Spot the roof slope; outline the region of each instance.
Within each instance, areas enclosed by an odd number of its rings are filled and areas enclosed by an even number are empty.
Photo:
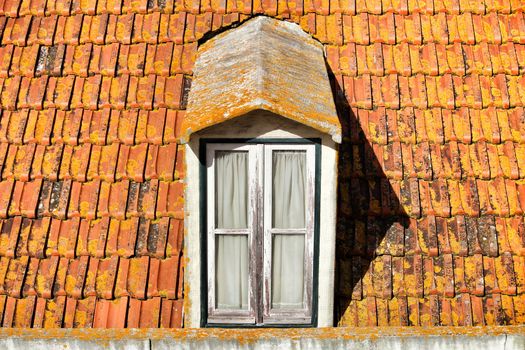
[[[176,143],[184,113],[184,93],[193,68],[198,38],[259,13],[295,21],[324,45],[335,86],[341,87],[336,102],[340,108],[347,101],[352,110],[346,117],[350,128],[341,151],[349,156],[339,184],[342,203],[351,198],[356,204],[339,208],[353,219],[338,229],[338,312],[340,325],[433,325],[508,324],[525,322],[525,171],[525,2],[518,0],[400,0],[280,1],[66,0],[6,0],[0,2],[0,171],[0,319],[4,327],[142,327],[177,326],[181,325],[182,285],[181,245],[183,212],[183,151]],[[368,164],[375,155],[402,206],[392,209]],[[400,211],[407,213],[407,228],[395,222],[376,246],[376,227]]]
[[[333,100],[333,95],[328,78],[322,45],[316,41],[295,24],[265,17],[257,17],[235,29],[217,36],[200,47],[198,51],[188,102],[187,113],[181,125],[183,141],[192,133],[259,109],[263,109],[293,120],[328,134],[337,142],[341,143],[341,127]]]

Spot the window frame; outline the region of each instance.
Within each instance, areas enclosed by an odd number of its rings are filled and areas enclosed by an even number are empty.
[[[315,215],[315,145],[293,144],[271,144],[264,148],[264,164],[265,162],[263,187],[268,190],[264,191],[263,206],[263,235],[264,239],[263,256],[264,260],[263,267],[263,305],[264,309],[263,316],[265,324],[282,323],[308,323],[311,317],[311,313],[313,268],[313,239]],[[281,229],[272,227],[273,215],[272,189],[273,165],[272,152],[281,150],[306,150],[306,184],[308,189],[306,201],[307,205],[306,210],[306,222],[304,229]],[[303,310],[282,310],[271,308],[272,271],[273,256],[272,246],[274,234],[304,234],[305,238],[304,293]],[[307,198],[311,195],[314,198]]]
[[[200,138],[199,154],[200,168],[199,174],[200,190],[199,196],[200,202],[200,208],[201,283],[201,327],[218,327],[231,328],[243,327],[250,328],[273,327],[317,327],[318,301],[319,245],[320,223],[320,195],[321,173],[321,138],[257,138],[253,139],[237,138]],[[257,154],[266,157],[265,153],[272,153],[263,150],[265,145],[270,145],[269,150],[275,149],[296,148],[289,145],[297,146],[302,145],[312,148],[312,152],[306,152],[314,156],[312,160],[307,158],[307,162],[313,163],[313,207],[309,209],[314,213],[311,223],[313,230],[311,240],[305,239],[305,245],[308,240],[313,245],[311,250],[305,250],[312,253],[311,259],[305,259],[305,265],[308,269],[305,274],[305,283],[311,283],[311,294],[306,293],[307,297],[305,304],[310,305],[310,309],[306,308],[303,313],[282,311],[276,312],[264,307],[270,305],[269,292],[264,287],[269,276],[266,272],[264,278],[253,278],[249,283],[253,291],[252,295],[253,299],[249,300],[255,315],[251,314],[247,317],[238,317],[240,311],[228,312],[213,310],[212,299],[214,291],[209,288],[211,279],[215,276],[210,276],[211,268],[208,263],[213,256],[209,242],[210,226],[208,222],[209,203],[208,190],[210,184],[208,164],[210,160],[209,149],[226,149],[227,145],[242,145],[259,147]],[[260,235],[251,234],[252,250],[258,245],[263,249],[262,242],[257,242],[257,238],[265,237],[265,242],[268,242],[264,220],[259,220],[256,216],[251,216],[253,226],[259,224],[258,230],[264,234]],[[271,266],[271,261],[263,261],[263,257],[269,254],[265,251],[255,255],[257,267],[253,268],[250,273],[257,271],[267,271]],[[259,178],[263,179],[263,169],[256,166],[256,171]],[[262,208],[256,207],[255,213],[260,213]],[[255,198],[257,205],[265,205]],[[255,321],[251,323],[251,315],[255,316]],[[263,180],[261,187],[266,185]],[[257,305],[257,300],[262,300]],[[209,148],[209,144],[215,144]],[[263,202],[268,200],[264,197]]]
[[[215,280],[213,279],[216,267],[214,263],[208,264],[207,268],[208,272],[207,284],[208,294],[208,320],[214,322],[231,323],[250,323],[255,322],[256,308],[255,284],[256,280],[254,267],[255,261],[249,258],[248,275],[248,282],[249,290],[247,310],[236,310],[218,309],[214,307],[215,297]],[[248,210],[248,227],[245,229],[220,229],[216,228],[215,221],[216,207],[214,206],[215,198],[215,191],[211,190],[206,192],[207,203],[206,207],[207,225],[207,260],[212,262],[215,255],[215,238],[220,235],[248,235],[248,245],[247,249],[251,257],[254,254],[257,242],[255,233],[258,222],[257,211]],[[248,205],[252,207],[257,205],[257,187],[255,181],[251,178],[251,174],[259,172],[258,165],[258,153],[255,146],[244,143],[216,143],[206,147],[207,188],[214,189],[216,179],[214,173],[215,167],[212,166],[215,159],[212,155],[217,151],[248,151],[248,181],[249,185],[248,194]]]

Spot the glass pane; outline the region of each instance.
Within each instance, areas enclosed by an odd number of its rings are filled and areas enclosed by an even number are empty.
[[[248,216],[248,152],[230,151],[217,151],[215,156],[216,172],[216,228],[233,229],[247,228]]]
[[[247,235],[216,235],[216,280],[215,284],[216,292],[216,309],[248,309],[248,272],[249,268],[248,257],[248,239]]]
[[[305,228],[306,204],[306,151],[274,151],[273,154],[273,215],[273,228]]]
[[[272,308],[279,309],[294,309],[303,308],[304,282],[304,235],[278,234],[273,235],[272,274]]]

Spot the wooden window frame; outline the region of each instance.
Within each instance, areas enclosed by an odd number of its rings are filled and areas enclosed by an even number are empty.
[[[245,229],[217,229],[215,223],[215,170],[214,163],[215,159],[214,155],[216,151],[248,151],[248,174],[249,178],[248,201],[250,208],[257,204],[257,186],[256,179],[252,178],[252,174],[258,174],[258,153],[255,146],[242,143],[217,143],[207,145],[206,150],[207,184],[208,191],[207,192],[207,242],[208,246],[207,253],[207,261],[211,262],[215,262],[215,238],[219,235],[248,235],[248,252],[250,253],[248,282],[249,290],[247,310],[233,310],[219,309],[215,307],[215,264],[211,263],[207,265],[208,273],[208,279],[207,283],[208,291],[208,322],[235,323],[245,323],[249,324],[255,322],[255,313],[256,299],[254,293],[256,289],[254,285],[255,281],[255,270],[254,266],[255,262],[252,257],[255,250],[256,227],[258,220],[257,211],[248,210],[248,227]]]
[[[264,309],[263,316],[263,322],[267,324],[278,323],[309,323],[311,319],[313,264],[313,246],[315,207],[315,145],[310,145],[271,144],[264,147],[264,189],[269,189],[264,191],[263,220],[264,243],[263,252],[263,257],[264,261],[263,266],[263,291],[264,295],[263,302]],[[306,183],[307,187],[306,196],[306,224],[304,229],[284,229],[272,228],[272,189],[273,160],[272,156],[274,151],[280,151],[282,150],[306,151]],[[271,306],[271,297],[272,243],[274,234],[304,234],[305,238],[304,290],[303,302],[303,306],[302,310],[285,310],[273,309]]]
[[[201,327],[317,327],[317,319],[319,232],[319,203],[320,171],[320,139],[201,139],[201,209],[201,222],[203,230],[201,236],[202,258]],[[276,150],[305,150],[307,159],[307,220],[305,229],[271,229],[271,191],[263,188],[271,189],[272,152]],[[219,230],[214,227],[215,221],[214,152],[222,150],[249,151],[249,203],[254,210],[249,211],[249,228],[245,230]],[[304,308],[296,310],[280,310],[271,308],[271,263],[272,235],[278,233],[298,233],[305,234],[305,274],[304,279],[305,287]],[[215,308],[215,238],[216,234],[248,234],[249,254],[249,285],[248,310],[227,310]],[[255,179],[250,177],[256,173]]]

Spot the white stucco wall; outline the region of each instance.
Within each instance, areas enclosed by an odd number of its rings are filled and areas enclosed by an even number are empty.
[[[185,327],[196,328],[200,326],[201,288],[200,242],[199,237],[200,233],[199,174],[199,138],[320,138],[321,142],[320,237],[318,287],[318,327],[329,327],[333,325],[335,245],[337,171],[337,147],[331,136],[289,120],[264,111],[257,111],[203,131],[193,135],[186,147],[185,233],[185,248],[184,253],[186,258],[185,279],[185,292],[186,303],[184,321]]]
[[[126,330],[120,329],[0,329],[0,349],[11,350],[45,350],[49,349],[90,350],[106,349],[123,350],[210,350],[262,350],[273,349],[330,350],[341,349],[380,350],[384,349],[401,350],[525,350],[525,326],[494,326],[492,327],[436,327],[432,328],[410,327],[364,328],[284,329],[258,330],[192,329],[187,330],[175,329]]]

